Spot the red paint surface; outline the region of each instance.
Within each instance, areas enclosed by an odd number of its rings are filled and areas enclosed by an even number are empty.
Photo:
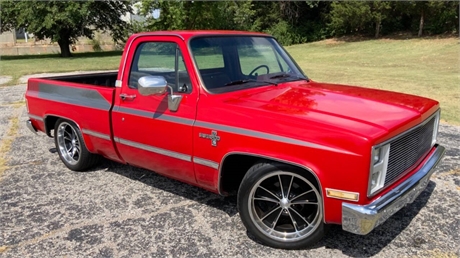
[[[110,159],[150,169],[156,172],[215,192],[219,191],[219,169],[212,168],[116,143],[113,137],[117,137],[194,157],[202,158],[222,164],[224,156],[233,153],[249,153],[292,163],[308,168],[315,173],[321,184],[323,195],[326,187],[360,193],[359,204],[366,204],[384,194],[410,176],[410,172],[373,198],[367,198],[370,153],[371,147],[407,130],[423,121],[440,107],[438,102],[427,98],[392,92],[357,87],[301,81],[292,82],[214,95],[206,92],[200,83],[187,46],[188,40],[195,35],[224,34],[232,35],[236,32],[208,31],[138,33],[129,39],[126,46],[132,45],[131,49],[125,49],[121,62],[121,68],[129,69],[136,46],[142,42],[155,40],[176,42],[180,47],[193,87],[192,93],[185,94],[177,112],[172,112],[168,109],[166,96],[141,96],[137,91],[127,87],[127,73],[119,72],[118,79],[122,81],[122,88],[106,88],[81,84],[59,82],[43,79],[30,79],[26,96],[31,114],[43,117],[50,115],[62,116],[76,122],[81,127],[111,136],[111,142],[85,134],[85,143],[90,151],[101,154]],[[211,129],[121,113],[96,110],[91,108],[46,100],[37,98],[37,89],[40,81],[65,87],[95,89],[116,108],[122,107],[237,128],[241,128],[303,141],[318,145],[324,148],[307,147],[219,130],[220,140],[217,147],[211,146],[210,140],[197,137],[199,133],[211,134]],[[341,201],[323,196],[325,208],[325,222],[341,224]],[[137,95],[133,101],[121,101],[119,97],[121,93]],[[44,124],[32,119],[33,125],[43,132]],[[237,31],[237,34],[265,35]]]

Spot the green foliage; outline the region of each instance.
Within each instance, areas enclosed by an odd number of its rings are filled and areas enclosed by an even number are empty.
[[[97,52],[102,52],[103,50],[101,46],[101,44],[99,40],[100,39],[93,38],[90,42],[94,51]]]
[[[335,35],[341,35],[351,33],[362,33],[367,29],[372,18],[369,2],[346,2],[333,2],[331,5],[332,9],[330,13],[330,22],[328,25],[332,30]]]
[[[336,36],[355,33],[364,34],[369,34],[374,32],[377,37],[380,30],[386,34],[401,31],[406,31],[419,32],[425,31],[429,34],[438,34],[446,32],[458,32],[458,1],[398,1],[394,2],[384,1],[368,1],[358,2],[345,1],[331,3],[331,10],[328,15],[330,20],[328,26],[332,33]]]
[[[69,45],[75,43],[78,37],[85,36],[92,39],[94,35],[94,31],[99,30],[109,31],[115,40],[120,40],[124,37],[123,29],[127,24],[121,20],[121,16],[131,11],[130,3],[123,1],[98,1],[94,0],[82,1],[19,1],[9,0],[1,2],[1,8],[0,17],[2,22],[0,31],[6,31],[11,29],[24,27],[29,33],[33,33],[37,39],[41,39],[48,38],[55,42],[58,42],[61,48],[61,55],[66,56],[70,56]]]
[[[282,45],[289,45],[301,43],[305,43],[307,40],[307,38],[302,36],[301,35],[294,27],[289,25],[287,22],[282,20],[275,24],[265,31],[265,32],[270,34],[274,36]]]
[[[141,14],[148,17],[144,24],[142,30],[156,31],[159,30],[178,30],[217,29],[252,30],[252,22],[255,11],[252,9],[252,1],[198,1],[194,2],[188,1],[142,0]],[[149,14],[155,9],[161,9],[159,19],[155,19]]]
[[[429,33],[434,34],[441,34],[446,32],[449,33],[449,32],[454,33],[459,31],[458,27],[459,25],[459,1],[451,2],[438,2],[433,1],[428,3],[428,9],[431,13],[428,16],[426,22],[426,29]]]
[[[416,34],[427,34],[458,33],[459,1],[384,1],[380,0],[370,1],[252,1],[248,0],[238,1],[200,1],[178,0],[149,0],[129,1],[125,0],[103,1],[94,0],[76,1],[60,1],[56,0],[44,1],[37,0],[27,1],[1,0],[0,16],[1,20],[1,31],[24,27],[39,39],[48,38],[60,44],[62,55],[71,54],[67,46],[73,44],[81,35],[92,39],[95,30],[110,31],[115,40],[123,41],[132,33],[147,31],[170,30],[188,30],[211,29],[261,31],[272,34],[284,45],[294,44],[324,39],[333,36],[356,34],[373,35],[377,37],[381,35],[410,31]],[[123,22],[120,17],[131,10],[132,3],[140,7],[140,14],[146,17],[146,21],[134,21],[130,24]],[[154,19],[151,14],[153,9],[161,9],[160,19]]]

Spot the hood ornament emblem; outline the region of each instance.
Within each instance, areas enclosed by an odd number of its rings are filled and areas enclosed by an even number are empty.
[[[199,137],[201,138],[210,139],[211,141],[211,145],[215,147],[216,145],[217,147],[217,143],[220,139],[220,136],[217,135],[217,131],[213,131],[215,130],[211,131],[211,134],[199,133]]]

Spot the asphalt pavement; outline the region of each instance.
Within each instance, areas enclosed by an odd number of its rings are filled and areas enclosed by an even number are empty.
[[[149,257],[153,256],[210,257],[337,257],[345,256],[364,257],[460,257],[460,127],[441,124],[438,142],[447,148],[446,156],[439,166],[427,188],[413,203],[399,211],[385,223],[366,236],[355,235],[342,230],[340,226],[332,226],[324,238],[310,249],[292,251],[275,249],[259,244],[245,229],[236,210],[236,197],[223,197],[158,175],[149,171],[105,160],[99,166],[88,172],[73,172],[67,169],[59,159],[52,139],[42,134],[34,135],[25,126],[27,111],[23,100],[25,85],[0,87],[0,257]],[[7,165],[1,166],[2,159]]]

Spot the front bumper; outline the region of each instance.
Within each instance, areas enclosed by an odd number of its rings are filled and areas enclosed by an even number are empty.
[[[428,157],[423,165],[416,173],[389,192],[367,205],[359,205],[348,203],[342,203],[342,226],[343,230],[362,235],[366,235],[379,225],[386,221],[390,217],[406,205],[413,202],[418,196],[425,189],[428,184],[436,166],[441,160],[445,152],[445,148],[439,145],[435,145],[435,151]]]

